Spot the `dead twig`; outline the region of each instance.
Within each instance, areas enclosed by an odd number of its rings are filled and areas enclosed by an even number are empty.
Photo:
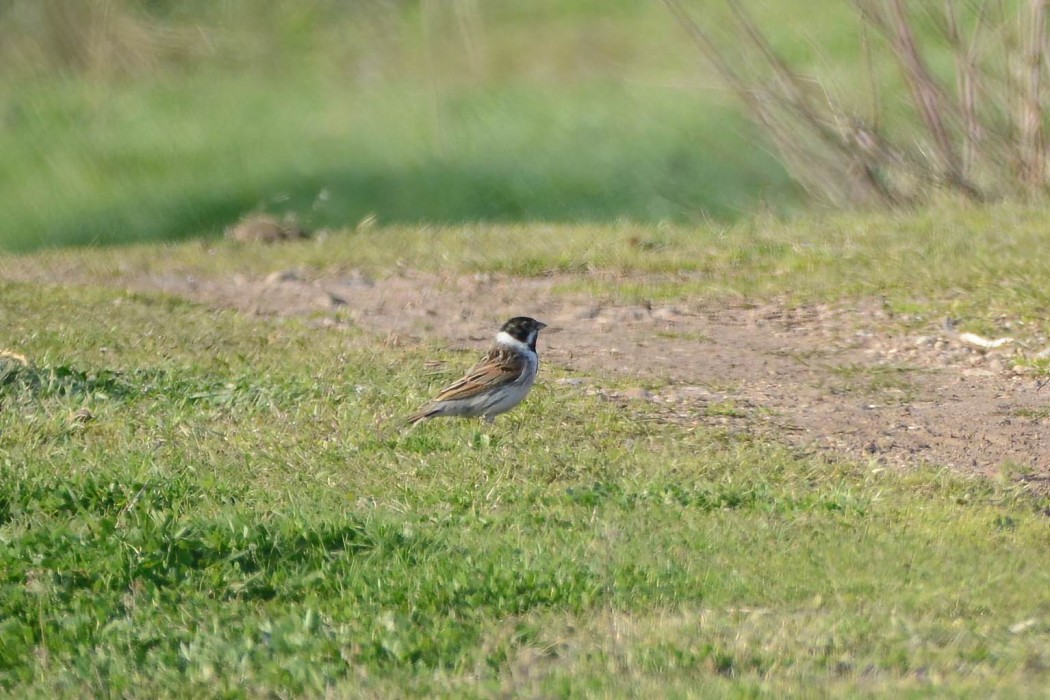
[[[946,0],[942,3],[911,3],[906,0],[851,0],[860,20],[863,56],[869,87],[869,115],[864,117],[820,83],[801,74],[775,47],[741,0],[724,0],[732,21],[728,39],[712,34],[686,10],[685,0],[661,0],[711,66],[740,99],[748,115],[758,125],[791,175],[807,191],[834,203],[875,203],[892,207],[920,200],[944,188],[976,202],[1025,191],[1046,190],[1047,176],[1043,72],[1050,69],[1050,58],[1046,49],[1047,0],[1028,0],[1026,12],[1007,10],[1004,0]],[[891,51],[906,87],[911,114],[903,122],[892,117],[894,100],[882,99],[870,35]],[[938,73],[926,57],[929,52],[947,47],[954,58],[954,76]],[[1017,50],[1017,37],[1023,34],[1022,51]],[[930,23],[937,31],[919,30]]]
[[[1041,100],[1043,56],[1046,39],[1046,16],[1047,0],[1029,0],[1029,31],[1024,49],[1024,78],[1019,115],[1020,151],[1022,178],[1029,188],[1033,190],[1044,187],[1045,182],[1045,159],[1042,106]]]

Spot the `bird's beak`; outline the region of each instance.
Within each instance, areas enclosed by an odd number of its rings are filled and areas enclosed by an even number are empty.
[[[537,321],[537,326],[539,330],[541,330],[548,327],[545,323]]]

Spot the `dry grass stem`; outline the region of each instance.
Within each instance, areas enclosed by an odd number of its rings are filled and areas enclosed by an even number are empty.
[[[901,205],[923,200],[942,189],[977,202],[1041,189],[1046,185],[1045,140],[1041,99],[1046,61],[1046,0],[1033,0],[1016,13],[988,0],[961,5],[948,0],[941,6],[924,5],[915,13],[905,0],[852,0],[861,23],[863,60],[868,72],[869,116],[807,75],[777,51],[741,0],[726,0],[725,5],[736,22],[732,40],[719,42],[691,16],[680,0],[663,1],[702,53],[743,102],[752,119],[760,125],[790,174],[810,193],[837,205],[860,204]],[[871,30],[883,39],[900,70],[914,119],[912,124],[893,122],[887,111],[894,102],[879,95],[880,81],[869,38]],[[951,54],[954,76],[935,69],[927,55],[946,48]]]

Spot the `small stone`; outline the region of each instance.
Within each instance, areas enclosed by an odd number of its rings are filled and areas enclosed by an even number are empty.
[[[652,310],[652,317],[658,320],[670,321],[682,316],[680,310],[674,307],[660,307]]]
[[[621,396],[629,400],[649,400],[653,397],[650,391],[642,387],[632,387],[621,392]]]
[[[345,275],[340,281],[344,286],[355,288],[370,288],[374,286],[375,282],[369,277],[359,270],[352,270],[349,274]]]
[[[281,241],[294,240],[308,237],[309,233],[297,225],[294,216],[288,215],[281,222],[272,216],[264,214],[251,214],[244,217],[235,224],[225,229],[226,238],[241,243],[275,243]]]
[[[348,302],[344,298],[329,292],[326,292],[323,298],[323,303],[333,308],[347,306]]]
[[[1039,621],[1037,618],[1031,618],[1011,625],[1008,629],[1011,634],[1020,634],[1037,625]]]
[[[597,318],[601,312],[601,306],[595,306],[580,310],[576,315],[576,320],[591,320]]]
[[[301,276],[297,270],[284,270],[270,273],[265,280],[266,284],[271,285],[276,285],[289,282],[301,281]]]

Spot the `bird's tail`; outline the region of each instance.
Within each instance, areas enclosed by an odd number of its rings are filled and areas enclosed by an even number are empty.
[[[440,413],[439,409],[431,407],[424,407],[424,408],[413,414],[403,419],[402,424],[408,426],[413,426],[424,420],[432,417]]]

